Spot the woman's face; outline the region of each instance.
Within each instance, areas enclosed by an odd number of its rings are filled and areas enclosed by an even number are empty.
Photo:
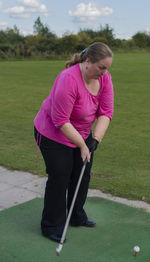
[[[87,57],[86,64],[87,69],[86,73],[88,78],[91,79],[97,79],[101,77],[101,76],[106,74],[107,73],[107,69],[111,66],[112,62],[112,58],[110,57],[108,57],[95,63],[91,63],[89,59]]]

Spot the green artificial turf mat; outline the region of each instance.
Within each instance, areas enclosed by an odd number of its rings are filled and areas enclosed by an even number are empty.
[[[150,262],[150,214],[138,209],[100,198],[91,197],[87,201],[85,207],[89,217],[90,217],[97,222],[97,226],[93,228],[78,227],[78,228],[69,227],[67,234],[67,241],[63,246],[60,256],[56,256],[56,248],[59,245],[42,236],[40,230],[40,222],[43,205],[43,199],[39,198],[33,200],[0,212],[0,262],[84,262],[130,262],[135,261],[146,262]],[[140,245],[141,250],[136,258],[134,255],[133,248],[135,245]]]

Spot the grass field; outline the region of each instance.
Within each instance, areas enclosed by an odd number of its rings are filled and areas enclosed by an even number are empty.
[[[115,98],[115,110],[113,119],[102,143],[96,151],[92,171],[92,177],[90,186],[94,188],[99,188],[104,192],[108,192],[113,194],[131,199],[142,199],[144,196],[146,201],[150,203],[150,141],[149,137],[150,133],[150,108],[149,104],[150,90],[149,86],[150,80],[149,67],[150,53],[116,53],[114,57],[114,61],[110,70],[114,84]],[[40,156],[37,169],[35,167],[35,162],[37,150],[33,136],[33,120],[43,101],[49,93],[56,76],[64,67],[64,61],[13,61],[9,62],[0,62],[0,92],[1,96],[0,111],[0,164],[8,168],[28,171],[37,174],[45,174],[45,168],[42,157]]]

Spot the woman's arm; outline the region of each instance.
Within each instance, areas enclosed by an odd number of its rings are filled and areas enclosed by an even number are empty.
[[[74,144],[80,148],[81,152],[81,157],[83,161],[87,158],[88,162],[90,161],[90,153],[88,148],[87,145],[86,145],[84,140],[77,130],[75,129],[71,123],[68,122],[66,123],[60,128],[61,130],[67,138],[69,138]]]
[[[107,116],[103,115],[101,116],[99,116],[97,120],[96,127],[95,125],[94,133],[93,137],[99,142],[101,142],[102,138],[103,140],[103,136],[104,136],[107,129],[109,125],[110,121],[110,120]]]

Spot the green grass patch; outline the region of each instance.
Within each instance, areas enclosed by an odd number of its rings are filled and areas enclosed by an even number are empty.
[[[110,70],[114,86],[115,96],[115,105],[114,116],[109,128],[101,144],[95,154],[94,162],[92,170],[91,188],[99,188],[104,192],[108,192],[112,194],[133,199],[140,199],[144,196],[150,204],[150,163],[149,159],[150,153],[149,124],[149,115],[150,111],[149,102],[150,90],[149,86],[150,80],[149,68],[150,54],[145,52],[140,53],[116,53],[114,57],[114,61]],[[0,110],[1,114],[0,121],[0,164],[8,168],[28,171],[37,174],[45,174],[45,168],[41,154],[40,156],[37,169],[35,169],[35,162],[37,150],[33,136],[33,120],[43,101],[48,95],[57,75],[64,67],[65,61],[56,61],[18,61],[0,62],[0,83],[1,97]]]
[[[43,199],[36,199],[0,212],[0,244],[0,254],[1,262],[58,262],[56,261],[63,262],[109,262],[134,262],[136,261],[149,262],[150,252],[149,246],[150,240],[150,222],[149,224],[150,214],[138,209],[110,201],[100,198],[87,198],[85,207],[87,214],[96,221],[96,227],[91,229],[84,227],[68,227],[66,238],[67,240],[63,247],[59,257],[56,254],[56,248],[58,247],[58,243],[53,242],[41,235],[40,225],[41,213],[43,206]],[[140,251],[137,258],[134,255],[133,247],[136,245],[140,246]]]

